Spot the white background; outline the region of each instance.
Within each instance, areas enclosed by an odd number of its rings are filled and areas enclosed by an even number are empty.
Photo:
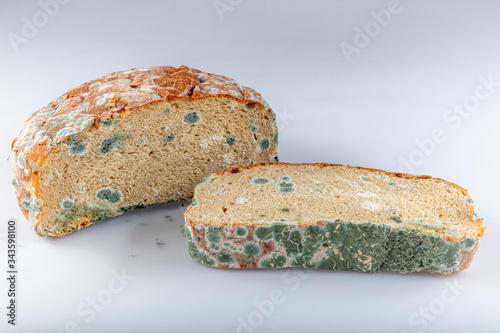
[[[388,8],[388,1],[281,1],[221,0],[219,14],[211,1],[72,1],[62,5],[44,22],[43,7],[36,1],[0,0],[0,96],[1,106],[0,157],[0,232],[3,236],[0,254],[0,332],[62,332],[76,324],[75,332],[237,332],[310,332],[500,332],[499,198],[500,126],[500,1],[401,1],[396,13],[380,25],[372,15]],[[12,143],[30,114],[74,86],[113,71],[156,65],[184,65],[231,77],[259,91],[277,113],[280,130],[280,159],[289,162],[330,162],[401,171],[403,160],[413,161],[412,172],[444,178],[468,189],[487,230],[471,269],[446,277],[424,273],[402,275],[386,272],[375,274],[287,270],[230,271],[205,267],[190,259],[181,229],[185,207],[177,203],[158,206],[117,217],[60,239],[37,238],[18,208],[11,185],[10,168],[6,160]],[[17,218],[19,247],[18,316],[16,327],[7,326],[5,314],[7,298],[5,234],[7,218]],[[123,271],[134,279],[121,284],[112,275]],[[458,117],[453,108],[467,102],[470,112]],[[369,41],[356,38],[357,29],[370,31]],[[428,143],[435,129],[442,132],[440,142]],[[340,47],[357,46],[356,53],[346,56]],[[40,25],[34,33],[22,28],[31,22]],[[279,303],[269,306],[272,293],[281,295]],[[21,45],[11,42],[15,35],[26,40]],[[489,92],[480,80],[494,81]],[[91,301],[97,297],[98,307],[92,310]]]

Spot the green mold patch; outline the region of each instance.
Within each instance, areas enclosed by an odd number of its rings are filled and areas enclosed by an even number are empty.
[[[75,136],[72,136],[67,139],[66,144],[67,146],[71,146],[78,143],[79,142],[81,141]]]
[[[256,227],[255,234],[257,238],[257,239],[265,241],[271,239],[273,232],[273,231],[272,227],[266,227],[262,226],[257,228]]]
[[[121,201],[121,193],[117,191],[113,191],[110,189],[105,188],[97,192],[96,197],[100,200],[106,201],[112,204],[115,204]]]
[[[86,145],[83,143],[79,143],[74,145],[70,148],[70,153],[73,154],[80,154],[84,153],[86,149]]]
[[[188,112],[190,113],[186,113],[183,118],[184,122],[185,123],[189,125],[193,125],[199,122],[200,118],[199,114],[196,112]]]
[[[184,231],[186,238],[188,242],[188,251],[191,257],[202,264],[209,266],[214,266],[216,263],[213,259],[208,256],[206,252],[200,250],[194,241],[193,237],[188,227],[184,226]]]
[[[257,126],[252,124],[250,127],[250,131],[253,132],[254,132],[258,131],[258,127]]]
[[[397,182],[391,181],[387,182],[387,185],[392,186],[398,185],[395,183]]]
[[[278,131],[276,131],[273,136],[273,141],[274,145],[276,145],[277,146],[279,142],[278,135]]]
[[[272,124],[277,127],[277,123],[276,121],[277,119],[276,114],[273,113],[272,118]]]
[[[66,226],[69,223],[73,221],[76,217],[76,213],[73,211],[66,211],[58,215],[57,220],[58,224]],[[55,229],[57,230],[61,229],[61,227],[56,224]]]
[[[138,209],[143,209],[152,206],[152,204],[131,204],[133,205],[122,206],[118,208],[118,212],[121,214],[132,211]]]
[[[233,258],[229,253],[225,252],[220,252],[218,256],[217,257],[217,261],[220,263],[229,263],[233,261]]]
[[[467,198],[466,201],[467,204],[473,204],[474,202],[472,198]]]
[[[175,193],[175,194],[164,202],[162,203],[168,203],[178,201],[176,202],[183,201],[190,201],[192,198],[182,193]],[[181,206],[184,207],[184,203],[181,202]]]
[[[260,252],[260,248],[258,244],[251,242],[253,243],[248,243],[245,245],[244,252],[247,256],[255,256],[259,254]]]
[[[227,145],[231,146],[236,142],[236,138],[232,135],[228,136],[227,136],[225,141]]]
[[[213,266],[215,265],[215,261],[208,256],[206,252],[202,251],[197,251],[195,256],[194,254],[193,256],[192,252],[190,252],[191,256],[197,260],[201,263],[205,265]],[[195,244],[193,243],[192,243],[190,244]]]
[[[211,244],[218,245],[218,244],[221,240],[220,232],[220,228],[211,226],[207,228],[207,233],[206,237],[207,241],[211,243]]]
[[[283,176],[279,178],[281,181],[286,182],[291,180],[291,177],[287,176]]]
[[[267,138],[265,138],[261,140],[259,144],[262,151],[267,151],[265,150],[269,149],[270,145],[270,140]]]
[[[168,107],[165,107],[162,112],[165,113],[170,113],[171,111],[172,110]]]
[[[287,261],[285,256],[280,254],[273,254],[272,256],[268,258],[264,258],[264,259],[260,261],[259,266],[266,269],[281,268],[285,265],[286,261]]]
[[[31,202],[26,200],[22,200],[22,206],[28,210],[32,209],[31,208]]]
[[[206,238],[211,244],[211,249],[219,248],[225,244],[224,250],[205,252],[197,247],[198,240],[193,240],[188,228],[186,230],[190,253],[194,259],[211,266],[236,261],[236,264],[246,265],[250,264],[263,268],[300,267],[324,270],[341,270],[371,273],[388,270],[400,273],[406,273],[422,271],[449,273],[457,269],[461,248],[472,248],[479,243],[476,239],[468,238],[456,243],[446,241],[434,235],[404,228],[393,230],[390,225],[368,223],[354,223],[339,220],[325,221],[320,224],[301,227],[295,224],[276,222],[266,226],[257,227],[254,232],[255,240],[235,247],[231,237],[221,237],[222,232],[225,236],[230,230],[225,227],[207,227]],[[275,249],[272,254],[262,257],[262,243]],[[240,263],[241,257],[235,254],[243,252],[246,256],[246,260]],[[233,230],[236,235],[243,236],[243,232],[237,228]]]
[[[382,270],[390,270],[403,273],[425,270],[433,272],[439,271],[442,266],[453,268],[458,258],[458,246],[448,243],[436,236],[428,234],[424,234],[405,229],[392,230],[391,226],[368,223],[357,224],[338,220],[328,223],[324,226],[309,226],[305,228],[304,237],[304,245],[305,267],[332,270],[352,270],[366,272],[376,272]],[[321,262],[314,262],[311,256],[323,247],[328,248]]]
[[[459,236],[458,231],[456,229],[448,228],[444,230],[445,234],[450,237],[453,238],[455,238]]]
[[[175,138],[175,135],[173,134],[166,134],[164,137],[165,142],[168,143],[172,142]]]
[[[369,182],[370,180],[370,178],[366,177],[362,177],[362,180],[366,182]]]
[[[252,181],[253,184],[258,185],[262,185],[266,184],[271,181],[267,178],[261,177],[257,178],[254,178]]]
[[[40,200],[39,202],[36,198],[32,200],[31,204],[31,208],[30,212],[32,216],[33,217],[34,217],[36,212],[39,211],[41,211],[41,205]]]
[[[273,239],[286,249],[287,256],[299,254],[303,249],[302,237],[301,232],[294,227],[294,226],[283,223],[275,223],[272,225],[273,231]]]
[[[18,186],[18,183],[16,178],[12,178],[12,185],[14,186]]]
[[[29,211],[29,215],[33,218],[35,217],[37,211],[41,211],[40,205],[41,205],[39,201],[36,199],[34,199],[30,201],[24,200],[22,200],[22,205],[25,209]]]
[[[56,138],[61,138],[71,134],[73,134],[77,131],[73,128],[69,128],[67,127],[62,129],[56,134]]]
[[[61,206],[63,209],[67,210],[73,208],[74,205],[74,201],[70,199],[66,199],[68,200],[64,200]]]
[[[398,215],[393,215],[389,218],[393,221],[398,223],[402,223],[403,221],[402,217]]]
[[[89,126],[94,123],[94,120],[92,116],[83,116],[79,118],[78,119],[75,123],[76,126],[80,128],[85,128]],[[87,109],[88,105],[81,104],[79,108],[82,111],[87,111]]]
[[[110,127],[112,126],[114,122],[113,120],[114,119],[108,118],[102,122],[102,126],[106,127]]]
[[[34,218],[36,216],[36,212],[39,211],[41,211],[41,206],[40,202],[36,199],[34,199],[29,201],[25,200],[22,200],[22,205],[25,209],[29,211],[29,214],[31,218]]]
[[[93,223],[97,223],[106,218],[107,217],[115,215],[115,211],[110,205],[106,203],[95,202],[92,202],[79,205],[75,205],[69,209],[62,210],[56,218],[54,229],[56,233],[66,233],[70,228],[71,222],[78,218],[87,217],[92,220]]]
[[[69,147],[71,155],[72,154],[81,154],[85,152],[86,148],[86,147],[85,143],[81,142],[76,136],[72,136],[66,141],[66,145]]]
[[[247,228],[242,227],[238,227],[235,232],[235,234],[239,237],[245,237],[248,233],[246,229]]]
[[[18,159],[17,158],[20,167],[22,168],[26,168],[26,160],[24,154],[19,154]]]
[[[125,139],[125,135],[121,134],[117,134],[115,135],[107,138],[102,141],[100,145],[100,151],[102,154],[106,154],[110,152],[112,148],[118,147],[124,140]]]
[[[294,191],[294,183],[288,182],[280,182],[279,184],[279,188],[280,192],[285,193],[289,193]]]
[[[461,243],[462,246],[466,248],[470,248],[474,247],[477,243],[478,242],[473,239],[469,238],[465,238]]]
[[[279,158],[277,154],[273,159],[273,162],[279,162]]]

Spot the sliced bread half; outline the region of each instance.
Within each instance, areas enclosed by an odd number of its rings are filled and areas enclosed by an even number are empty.
[[[302,267],[326,270],[347,270],[373,273],[386,270],[402,273],[425,271],[447,274],[468,268],[480,244],[484,231],[481,220],[475,217],[473,203],[466,190],[450,182],[427,176],[417,176],[342,165],[313,164],[263,163],[246,167],[236,167],[206,177],[196,188],[192,204],[185,213],[187,239],[191,256],[202,264],[225,268],[267,268]]]
[[[277,130],[274,114],[259,93],[238,83],[232,79],[183,66],[178,68],[160,66],[112,73],[72,89],[32,115],[26,122],[23,130],[13,143],[9,160],[12,166],[13,183],[21,210],[40,236],[59,237],[97,222],[108,216],[114,216],[130,210],[168,201],[191,199],[195,187],[205,175],[231,167],[271,161],[277,157]]]

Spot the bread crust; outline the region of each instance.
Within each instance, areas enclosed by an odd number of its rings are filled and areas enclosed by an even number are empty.
[[[460,256],[457,270],[460,271],[464,270],[468,268],[469,268],[478,249],[482,241],[482,235],[481,237],[476,239],[477,243],[477,245],[469,249],[467,248],[462,248],[460,251]]]
[[[12,142],[9,160],[11,166],[16,195],[20,209],[29,221],[35,223],[38,212],[32,206],[38,207],[39,187],[38,170],[47,156],[71,138],[82,136],[92,128],[101,125],[106,119],[112,119],[120,113],[131,112],[135,109],[154,103],[178,99],[193,100],[224,96],[235,100],[263,106],[269,113],[273,113],[265,101],[255,90],[241,85],[233,79],[224,76],[208,73],[184,66],[178,67],[158,66],[111,73],[94,80],[90,81],[68,91],[31,115],[27,120],[18,137]]]
[[[234,224],[220,225],[211,229],[207,224],[194,222],[186,216],[185,224],[190,254],[196,260],[203,264],[219,268],[245,269],[250,268],[277,268],[298,267],[290,263],[290,259],[293,261],[294,257],[290,258],[279,267],[262,267],[262,261],[275,255],[286,255],[286,249],[273,240],[261,241],[256,236],[256,231],[260,226],[269,227],[273,224],[248,224],[242,225]],[[394,262],[386,267],[395,266],[390,270],[403,274],[422,271],[428,271],[445,275],[468,269],[481,243],[481,238],[468,239],[475,243],[470,247],[463,247],[463,243],[456,241],[448,241],[442,238],[446,252],[459,248],[454,263],[448,266],[439,261],[430,271],[417,265],[407,269],[401,269],[400,265],[405,266],[403,262]],[[258,256],[248,256],[236,251],[228,253],[232,256],[231,262],[221,262],[217,260],[221,252],[214,250],[213,244],[206,242],[209,235],[214,229],[222,230],[219,243],[221,244],[234,241],[239,238],[234,236],[237,229],[245,229],[246,236],[240,239],[242,241],[234,245],[241,246],[245,244],[259,244],[260,251]],[[353,270],[368,273],[380,272],[383,268],[384,264],[374,265],[370,257],[365,265],[357,266]],[[295,230],[299,230],[303,236],[307,227],[325,227],[325,221],[318,221],[312,224],[291,224],[281,223]],[[306,268],[316,268],[323,269],[316,266],[322,258],[321,253],[313,264],[308,263],[302,265]],[[426,238],[431,239],[438,236],[421,232],[417,232],[422,241]],[[325,269],[329,271],[338,269]],[[371,224],[368,222],[360,224]],[[341,222],[351,224],[351,222]],[[381,226],[373,225],[377,228]],[[404,244],[409,249],[408,244]]]

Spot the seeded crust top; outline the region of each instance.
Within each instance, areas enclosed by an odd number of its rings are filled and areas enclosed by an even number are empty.
[[[204,72],[184,66],[178,68],[166,66],[158,66],[111,73],[98,79],[87,82],[65,93],[31,115],[27,120],[20,134],[13,142],[9,161],[12,167],[13,181],[16,186],[16,193],[18,200],[36,197],[36,177],[32,177],[40,164],[50,151],[60,146],[71,137],[80,135],[92,127],[122,112],[149,104],[174,99],[198,99],[219,96],[227,96],[252,103],[263,105],[271,111],[261,95],[252,89],[241,85],[231,78]]]

